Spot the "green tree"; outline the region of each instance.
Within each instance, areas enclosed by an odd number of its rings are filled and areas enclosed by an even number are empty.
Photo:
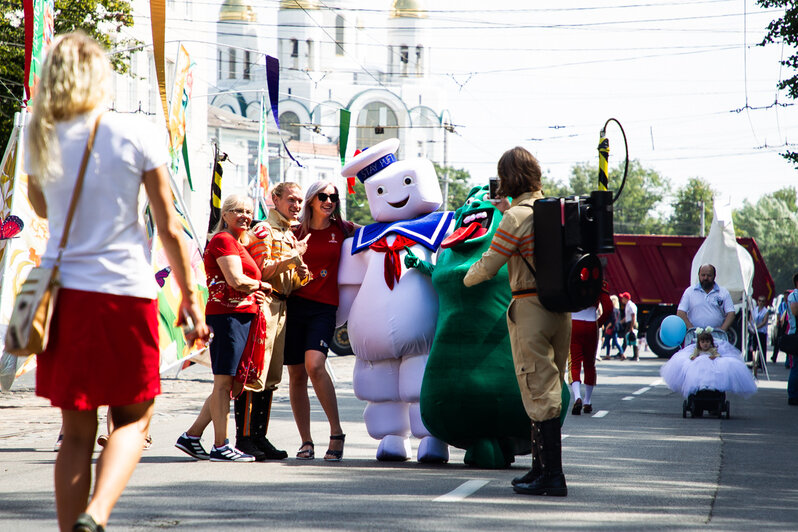
[[[448,200],[445,210],[449,210],[453,211],[462,206],[467,198],[472,186],[469,182],[471,177],[468,171],[451,167],[446,167],[433,163],[442,191],[444,190],[444,180],[448,174],[449,185],[448,190]],[[487,182],[477,184],[486,186]]]
[[[779,62],[793,72],[791,76],[781,80],[777,85],[780,90],[787,90],[787,95],[793,100],[798,99],[798,53],[796,49],[798,45],[798,3],[794,0],[757,0],[758,5],[766,9],[784,9],[784,16],[772,21],[768,26],[768,30],[761,45],[776,43],[781,45],[790,55]],[[788,150],[781,155],[794,164],[798,169],[798,152]]]
[[[700,178],[689,178],[688,183],[676,191],[672,214],[669,218],[666,230],[671,234],[682,235],[701,235],[701,216],[702,212],[701,203],[703,202],[705,235],[713,220],[713,197],[715,192],[707,181]]]
[[[656,171],[644,168],[638,160],[631,160],[629,164],[628,175],[623,189],[614,206],[614,228],[616,233],[637,234],[656,234],[664,231],[664,224],[656,213],[656,209],[670,190],[670,182],[664,177],[659,175]],[[567,186],[555,181],[548,185],[544,182],[544,191],[547,196],[586,195],[597,188],[598,166],[591,164],[582,163],[574,165],[571,169],[571,175]],[[624,164],[620,163],[616,168],[609,170],[610,186],[615,194],[621,185],[624,172]]]
[[[775,282],[777,293],[793,288],[792,277],[798,266],[798,213],[795,208],[796,202],[796,188],[790,187],[762,196],[755,204],[745,200],[742,208],[732,213],[737,236],[750,236],[755,238],[769,271]]]
[[[24,93],[23,87],[24,69],[24,48],[25,36],[24,31],[22,1],[0,0],[3,14],[0,18],[0,149],[4,149],[13,128],[13,115],[20,110]],[[54,23],[56,35],[80,29],[97,40],[105,47],[110,50],[114,48],[125,50],[139,43],[132,40],[121,38],[121,28],[133,26],[132,8],[127,0],[55,0],[55,14]],[[131,51],[120,51],[110,56],[114,69],[121,74],[128,71]]]
[[[346,219],[360,225],[366,225],[374,223],[369,207],[364,186],[358,181],[355,186],[355,194],[346,194]]]

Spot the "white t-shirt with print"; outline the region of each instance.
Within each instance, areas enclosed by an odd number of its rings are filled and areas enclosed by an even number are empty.
[[[61,264],[61,281],[64,288],[153,299],[157,294],[143,214],[143,173],[167,163],[169,159],[165,133],[158,130],[155,125],[142,117],[106,112],[101,119],[85,175],[84,185],[72,223],[70,234]],[[46,200],[50,235],[42,261],[45,266],[53,265],[64,228],[66,216],[90,129],[99,110],[56,124],[63,172],[60,178],[43,184],[43,192]],[[26,143],[25,170],[30,174],[29,150]]]

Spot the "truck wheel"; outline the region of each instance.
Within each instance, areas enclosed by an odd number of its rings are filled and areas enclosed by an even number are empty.
[[[664,345],[659,338],[659,330],[662,322],[669,314],[662,313],[664,314],[658,314],[650,318],[646,332],[646,340],[649,347],[658,357],[668,359],[680,349],[680,347],[670,348]]]
[[[339,327],[335,331],[331,343],[331,348],[338,356],[344,356],[353,355],[354,353],[351,347],[348,335],[347,326],[346,323]]]

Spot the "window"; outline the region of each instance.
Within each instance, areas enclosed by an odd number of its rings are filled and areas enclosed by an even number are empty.
[[[400,59],[399,57],[400,65],[400,74],[405,77],[408,73],[409,53],[409,47],[403,44],[400,48]]]
[[[298,40],[296,39],[292,39],[290,40],[291,46],[291,57],[296,59],[299,55]]]
[[[259,161],[258,157],[259,153],[259,142],[255,140],[247,140],[247,181],[248,183],[258,178],[259,174]]]
[[[422,75],[424,70],[423,61],[423,55],[424,51],[423,46],[419,45],[416,48],[416,60],[415,71],[416,75]]]
[[[217,64],[217,79],[220,80],[223,78],[223,54],[222,50],[218,50],[218,54],[217,55],[218,59]]]
[[[315,70],[314,66],[315,60],[314,55],[313,40],[309,39],[306,41],[307,49],[307,64],[306,66],[308,70]]]
[[[357,148],[370,147],[386,139],[399,137],[398,128],[385,126],[398,126],[397,116],[394,111],[383,102],[371,102],[364,107],[358,115],[357,126],[368,126],[357,128]]]
[[[336,55],[341,56],[345,55],[344,40],[345,35],[344,30],[344,19],[341,15],[337,15],[335,22],[335,29],[336,51]]]
[[[228,48],[228,79],[236,79],[236,50],[232,48]]]
[[[281,130],[290,132],[291,136],[294,140],[299,140],[300,134],[299,117],[295,112],[288,111],[279,115],[280,128]]]
[[[243,79],[247,80],[251,79],[251,52],[247,49],[244,53],[244,62]]]

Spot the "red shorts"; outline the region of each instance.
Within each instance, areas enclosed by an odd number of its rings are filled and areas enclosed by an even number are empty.
[[[47,350],[37,356],[36,394],[49,399],[53,406],[68,410],[92,410],[102,405],[117,406],[131,405],[152,399],[160,393],[158,328],[158,313],[157,300],[61,288],[56,303]]]

